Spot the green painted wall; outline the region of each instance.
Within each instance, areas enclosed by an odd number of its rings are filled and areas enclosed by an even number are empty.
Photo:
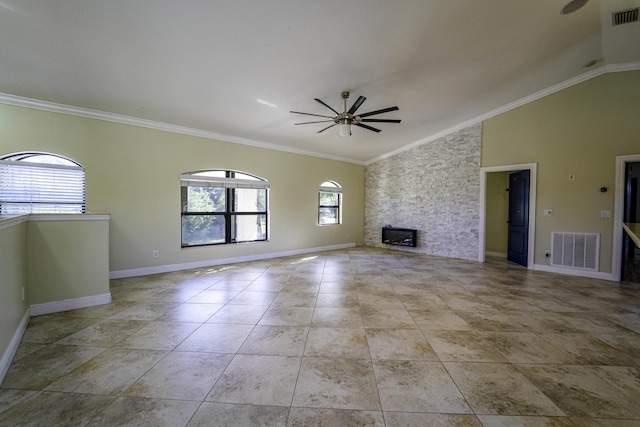
[[[27,223],[27,241],[28,253],[27,257],[29,304],[39,304],[109,294],[108,244],[109,228],[108,220],[61,220],[51,221],[34,220]]]
[[[600,218],[601,210],[614,211],[615,156],[640,154],[640,71],[631,71],[605,74],[487,120],[483,124],[482,167],[537,163],[537,184],[535,264],[545,264],[544,251],[550,248],[551,231],[601,233],[600,272],[611,272],[613,218]],[[554,212],[549,218],[542,215],[544,209],[550,209]],[[600,187],[607,187],[610,191],[600,193]],[[569,180],[570,174],[574,174],[575,180]]]
[[[273,253],[350,243],[364,244],[364,166],[343,162],[265,149],[109,122],[5,105],[0,105],[0,155],[27,150],[51,152],[71,158],[86,167],[87,210],[91,213],[111,213],[110,232],[110,270],[115,271]],[[180,249],[180,197],[179,174],[202,169],[234,169],[256,175],[271,181],[270,242]],[[343,226],[322,227],[317,226],[317,187],[325,180],[337,181],[343,188]],[[152,250],[159,250],[160,259],[152,259]]]
[[[22,287],[27,288],[27,225],[25,222],[0,230],[0,325],[0,357],[4,354],[28,307],[27,300],[22,301]]]

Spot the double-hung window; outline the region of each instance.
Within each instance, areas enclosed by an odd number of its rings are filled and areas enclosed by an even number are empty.
[[[182,247],[261,241],[268,240],[268,199],[269,181],[246,173],[229,170],[210,170],[187,173],[180,176],[181,184],[181,211]]]
[[[33,213],[85,213],[85,169],[73,160],[55,154],[32,152],[22,152],[13,154],[0,158],[0,215],[17,215]]]
[[[318,225],[334,225],[341,224],[342,189],[339,184],[332,181],[325,181],[319,186],[318,195]]]

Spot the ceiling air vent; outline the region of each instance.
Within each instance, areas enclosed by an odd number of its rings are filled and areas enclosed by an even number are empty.
[[[638,21],[638,14],[639,8],[624,10],[612,13],[612,22],[614,26],[625,24]]]

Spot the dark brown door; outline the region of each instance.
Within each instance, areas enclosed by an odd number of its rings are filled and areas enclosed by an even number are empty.
[[[529,170],[517,172],[509,175],[509,196],[508,237],[508,260],[526,267],[528,256],[529,208],[529,190],[530,174]]]

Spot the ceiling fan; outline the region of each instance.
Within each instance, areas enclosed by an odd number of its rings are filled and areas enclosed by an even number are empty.
[[[297,125],[334,122],[332,124],[318,131],[320,133],[334,126],[339,126],[340,136],[351,136],[351,124],[360,127],[379,133],[381,130],[365,124],[365,122],[390,123],[400,123],[401,119],[372,119],[364,118],[371,116],[388,112],[399,110],[397,106],[386,108],[358,115],[355,115],[356,111],[367,98],[360,95],[348,111],[347,108],[347,100],[350,94],[349,91],[343,91],[341,95],[344,101],[344,111],[340,113],[318,98],[313,99],[334,112],[336,116],[331,116],[294,111],[290,111],[290,113],[321,117],[328,119],[326,120],[314,121],[310,122],[294,123]]]

